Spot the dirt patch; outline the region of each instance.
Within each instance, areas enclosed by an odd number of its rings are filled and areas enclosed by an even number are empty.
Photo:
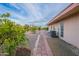
[[[16,54],[14,55],[19,56],[30,56],[31,54],[31,50],[27,48],[17,48],[16,50]]]

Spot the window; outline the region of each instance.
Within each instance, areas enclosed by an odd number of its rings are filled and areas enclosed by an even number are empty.
[[[53,25],[53,31],[55,31],[55,27]]]
[[[62,21],[60,24],[60,29],[61,33],[60,34],[62,38],[64,35],[64,23]]]

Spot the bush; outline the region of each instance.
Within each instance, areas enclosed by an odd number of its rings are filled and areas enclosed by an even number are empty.
[[[18,24],[16,24],[16,23],[9,20],[8,17],[10,16],[9,12],[7,15],[6,13],[1,15],[0,16],[1,16],[0,19],[1,17],[0,22],[0,46],[3,45],[4,47],[4,52],[7,52],[9,56],[10,55],[14,55],[16,48],[16,47],[25,41],[25,35],[24,34],[26,30],[23,28],[25,27]]]

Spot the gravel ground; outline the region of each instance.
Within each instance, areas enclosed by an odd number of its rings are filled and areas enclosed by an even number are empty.
[[[79,50],[79,49],[78,49],[75,47],[60,39],[56,38],[51,38],[48,34],[47,36],[48,40],[47,38],[48,42],[48,43],[52,51],[55,56],[75,56],[79,55],[79,52],[78,54]]]

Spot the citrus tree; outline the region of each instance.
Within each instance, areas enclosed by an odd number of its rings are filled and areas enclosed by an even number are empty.
[[[3,45],[4,47],[4,52],[8,53],[8,55],[14,55],[17,45],[18,46],[25,41],[25,35],[24,34],[26,30],[25,31],[24,26],[22,26],[18,24],[14,23],[16,22],[9,21],[11,20],[7,18],[11,16],[10,15],[9,13],[4,13],[6,14],[1,14],[0,17],[0,46]]]

